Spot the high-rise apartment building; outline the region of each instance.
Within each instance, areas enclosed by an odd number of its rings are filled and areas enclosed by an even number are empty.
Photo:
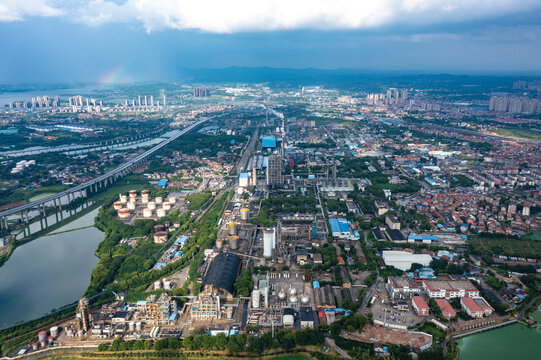
[[[282,161],[280,155],[270,155],[268,158],[266,178],[267,185],[271,186],[272,185],[283,185],[282,166]]]

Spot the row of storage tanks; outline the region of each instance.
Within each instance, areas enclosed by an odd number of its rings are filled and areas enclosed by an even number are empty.
[[[166,231],[165,232],[165,227],[163,224],[159,224],[154,226],[154,242],[157,243],[163,243],[167,242],[168,238],[168,235]]]
[[[176,197],[170,196],[166,198],[160,197],[156,197],[154,201],[150,201],[148,190],[141,190],[141,203],[146,204],[146,208],[143,209],[143,217],[148,218],[152,217],[154,210],[156,213],[157,217],[164,217],[167,211],[171,210],[172,204],[176,204]],[[137,196],[137,190],[130,190],[128,195],[119,194],[119,201],[114,202],[113,207],[117,211],[119,218],[129,218],[132,210],[133,212],[136,208]],[[124,203],[126,206],[124,209]]]
[[[132,321],[128,323],[128,327],[129,331],[133,332],[134,331],[141,331],[143,326],[141,321],[135,322],[136,321]]]
[[[277,295],[280,302],[284,302],[288,300],[289,304],[294,305],[298,303],[300,298],[301,305],[308,305],[310,302],[310,296],[307,294],[303,295],[299,295],[297,289],[292,287],[288,290],[280,290]],[[265,302],[265,307],[269,306],[268,305],[268,294],[266,289],[262,290],[252,290],[252,308],[260,308],[260,295],[264,296]]]
[[[228,222],[229,244],[229,249],[235,250],[239,248],[239,243],[238,228],[239,224],[235,221]],[[243,222],[249,220],[249,210],[246,208],[242,208],[240,211],[240,217]],[[216,241],[216,249],[222,249],[224,240],[225,239],[219,238]]]
[[[174,284],[175,283],[169,280],[165,279],[163,281],[161,280],[154,282],[154,289],[157,290],[162,289],[169,290],[173,289]]]
[[[36,161],[34,160],[28,160],[30,161],[24,160],[20,160],[22,161],[17,162],[15,167],[11,170],[11,174],[16,174],[22,172],[25,168],[36,164]]]
[[[40,331],[38,334],[38,341],[34,342],[32,345],[33,350],[37,350],[41,345],[41,347],[45,347],[48,345],[52,344],[54,340],[59,334],[59,327],[55,326],[54,326],[50,328],[49,332],[49,333],[47,331]],[[48,335],[50,333],[49,337]]]

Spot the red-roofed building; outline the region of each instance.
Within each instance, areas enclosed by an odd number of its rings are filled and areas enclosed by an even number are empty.
[[[412,303],[413,307],[419,316],[428,316],[429,314],[429,307],[426,302],[422,297],[418,296],[414,296],[412,299]]]
[[[494,310],[488,303],[485,299],[481,297],[477,297],[473,298],[463,297],[460,302],[462,307],[466,312],[469,316],[476,318],[481,318],[485,315],[491,315]]]
[[[435,299],[435,301],[439,308],[442,312],[444,318],[448,320],[453,318],[456,316],[456,312],[451,305],[448,300],[444,299]]]

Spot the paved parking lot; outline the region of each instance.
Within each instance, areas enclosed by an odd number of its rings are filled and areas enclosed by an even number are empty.
[[[409,308],[408,311],[399,311],[393,308],[391,304],[381,304],[381,297],[371,306],[371,311],[373,315],[373,320],[379,320],[391,324],[404,326],[408,327],[418,323],[426,317],[421,317],[417,316],[411,305],[411,301],[408,301]]]

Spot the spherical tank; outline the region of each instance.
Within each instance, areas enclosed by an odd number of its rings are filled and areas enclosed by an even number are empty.
[[[285,300],[287,295],[286,294],[284,291],[279,291],[278,296],[279,300],[283,300],[281,301]]]
[[[290,294],[292,295],[296,295],[297,293],[297,289],[293,287],[290,289]]]
[[[295,296],[290,296],[289,300],[291,304],[292,303],[297,303],[297,297]]]
[[[305,295],[301,297],[301,303],[306,305],[307,304],[309,303],[310,299],[311,298],[307,295]]]

